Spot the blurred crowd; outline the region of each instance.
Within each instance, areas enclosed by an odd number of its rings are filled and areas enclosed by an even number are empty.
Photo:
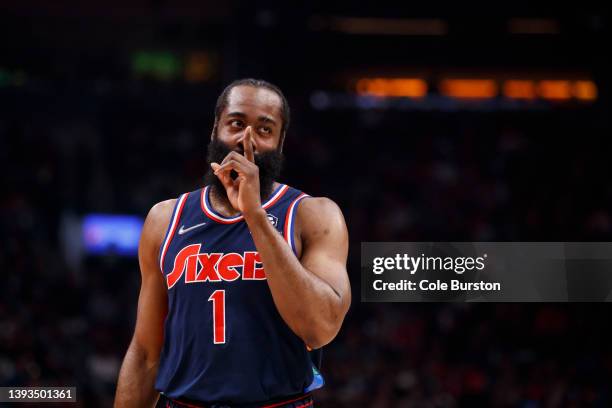
[[[514,407],[611,406],[612,351],[607,304],[380,304],[360,302],[359,258],[361,241],[575,241],[612,239],[612,194],[609,132],[596,108],[572,110],[556,108],[539,112],[419,112],[384,110],[314,109],[298,88],[286,90],[295,116],[285,145],[286,167],[282,181],[314,195],[332,197],[343,209],[351,239],[349,270],[353,288],[353,304],[339,337],[323,351],[323,371],[328,385],[316,393],[317,407],[441,407],[468,406]],[[133,331],[140,278],[136,259],[111,256],[85,258],[79,265],[68,261],[61,241],[64,221],[91,212],[145,214],[154,203],[200,187],[205,169],[205,151],[210,135],[216,91],[195,95],[186,112],[151,103],[151,94],[86,94],[54,99],[36,92],[4,90],[0,94],[0,168],[3,184],[0,196],[0,268],[6,278],[0,289],[0,386],[77,386],[80,407],[111,407],[118,371]]]

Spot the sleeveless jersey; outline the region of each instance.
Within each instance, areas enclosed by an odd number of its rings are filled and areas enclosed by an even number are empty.
[[[164,240],[160,249],[160,268],[164,275],[168,292],[168,314],[165,321],[164,338],[155,388],[170,398],[181,398],[203,402],[252,403],[298,394],[311,389],[319,376],[305,344],[285,323],[274,304],[266,279],[264,267],[242,215],[229,218],[214,212],[209,200],[209,187],[181,195],[178,199]],[[297,205],[308,195],[281,183],[263,205],[269,220],[295,252],[293,228]]]

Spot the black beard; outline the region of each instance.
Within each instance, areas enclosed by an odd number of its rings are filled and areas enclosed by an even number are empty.
[[[273,185],[275,181],[280,175],[284,159],[283,154],[277,150],[254,154],[255,162],[259,169],[260,189],[260,196],[263,204],[272,192]],[[221,163],[226,156],[233,150],[214,136],[208,146],[207,153],[207,171],[205,175],[205,183],[212,186],[215,193],[227,199],[226,191],[223,185],[210,166],[211,162]],[[233,178],[237,177],[237,174],[232,170],[231,174]]]

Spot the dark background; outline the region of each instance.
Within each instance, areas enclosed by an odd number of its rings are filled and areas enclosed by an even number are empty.
[[[67,221],[92,212],[145,214],[154,203],[201,186],[215,98],[230,81],[243,77],[263,78],[280,86],[288,98],[294,115],[285,148],[287,163],[282,181],[317,196],[327,196],[339,203],[347,220],[351,243],[348,269],[353,286],[353,304],[338,338],[324,350],[323,369],[328,385],[316,394],[318,407],[420,407],[485,406],[506,407],[611,406],[612,359],[608,304],[360,304],[359,251],[361,241],[610,241],[612,237],[610,78],[606,59],[610,21],[600,10],[582,6],[566,12],[506,2],[488,5],[487,14],[434,2],[391,6],[324,2],[297,5],[290,3],[193,1],[21,2],[9,0],[0,5],[0,174],[0,270],[5,278],[0,286],[0,386],[78,386],[79,407],[111,406],[118,370],[132,334],[140,278],[136,258],[90,257],[76,264],[61,243]],[[443,97],[435,85],[447,76],[549,79],[590,79],[598,88],[596,101],[510,101],[502,97],[466,101]],[[360,77],[424,77],[430,85],[428,96],[421,100],[371,98],[356,95],[355,84]],[[373,19],[365,30],[355,32],[354,18]]]

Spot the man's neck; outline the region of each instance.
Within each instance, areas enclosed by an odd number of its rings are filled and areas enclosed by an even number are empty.
[[[211,185],[209,189],[209,197],[210,203],[214,211],[225,217],[233,217],[239,215],[240,211],[234,208],[231,204],[229,200],[225,191],[218,191],[218,189],[215,185]],[[270,191],[270,195],[278,188],[279,184],[278,182],[274,182]],[[262,200],[262,206],[269,198],[269,196]]]

